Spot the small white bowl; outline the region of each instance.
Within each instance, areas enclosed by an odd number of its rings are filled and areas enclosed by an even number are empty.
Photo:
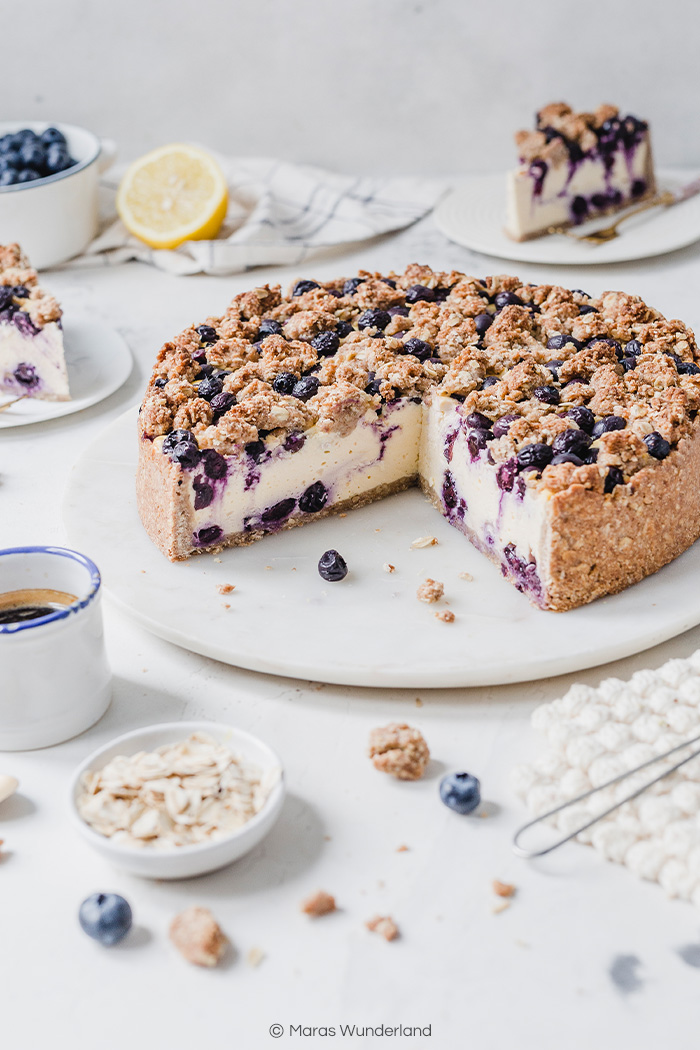
[[[270,831],[280,814],[285,796],[284,779],[281,762],[276,753],[257,737],[226,724],[193,721],[165,723],[147,727],[122,735],[91,754],[74,772],[70,787],[70,806],[72,817],[84,839],[107,859],[117,866],[139,876],[161,879],[181,879],[202,875],[224,867],[252,850]],[[116,843],[92,829],[79,814],[77,804],[81,775],[88,770],[100,770],[116,755],[133,755],[140,751],[152,751],[163,744],[181,742],[194,732],[207,733],[238,756],[255,765],[263,772],[279,768],[280,777],[260,811],[240,829],[212,843],[159,849],[149,847],[131,848]]]

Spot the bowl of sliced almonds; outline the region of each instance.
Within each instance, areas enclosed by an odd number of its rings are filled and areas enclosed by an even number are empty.
[[[76,824],[86,842],[117,866],[141,876],[163,879],[189,878],[216,870],[248,853],[268,834],[278,817],[285,798],[284,776],[279,756],[259,738],[231,726],[212,722],[176,722],[150,726],[122,735],[89,756],[72,775],[69,804]]]

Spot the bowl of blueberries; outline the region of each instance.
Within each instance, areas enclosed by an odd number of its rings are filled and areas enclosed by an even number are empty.
[[[114,159],[114,144],[99,139],[89,131],[69,124],[50,125],[43,122],[0,122],[0,225],[4,242],[18,241],[36,268],[50,267],[79,254],[96,235],[98,224],[98,177]]]

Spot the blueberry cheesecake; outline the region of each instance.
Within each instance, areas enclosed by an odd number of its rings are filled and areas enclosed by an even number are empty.
[[[648,124],[630,115],[622,117],[615,106],[603,104],[592,113],[576,113],[565,103],[552,103],[537,113],[535,130],[520,130],[515,136],[520,166],[508,174],[506,232],[518,242],[542,235],[552,226],[572,226],[598,216],[619,210],[655,193],[655,181]]]
[[[37,275],[16,243],[0,247],[0,396],[5,395],[15,398],[23,396],[52,401],[70,400],[61,324],[61,310],[56,300],[38,285]]]
[[[411,264],[403,274],[360,273],[357,277],[332,282],[299,281],[285,298],[278,287],[261,287],[235,297],[224,314],[187,329],[160,351],[139,416],[138,504],[145,529],[159,548],[173,560],[255,539],[419,484],[445,518],[499,567],[503,575],[542,609],[567,610],[626,587],[653,572],[685,550],[700,534],[700,504],[686,479],[700,471],[700,439],[696,419],[700,401],[700,358],[693,334],[681,321],[668,321],[636,296],[608,291],[597,297],[551,285],[531,285],[506,275],[479,279]]]

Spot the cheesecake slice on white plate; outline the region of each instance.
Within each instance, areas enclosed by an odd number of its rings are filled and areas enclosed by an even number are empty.
[[[71,399],[65,360],[61,322],[61,310],[56,300],[39,286],[36,271],[30,267],[29,262],[16,243],[0,247],[0,399],[26,397],[52,401],[65,401]]]
[[[519,167],[508,174],[506,232],[514,239],[520,241],[543,235],[551,226],[568,227],[619,210],[653,195],[656,189],[648,123],[630,115],[622,117],[616,106],[603,104],[592,113],[576,113],[565,103],[553,103],[544,107],[537,115],[535,130],[519,130],[515,136],[519,157]]]

